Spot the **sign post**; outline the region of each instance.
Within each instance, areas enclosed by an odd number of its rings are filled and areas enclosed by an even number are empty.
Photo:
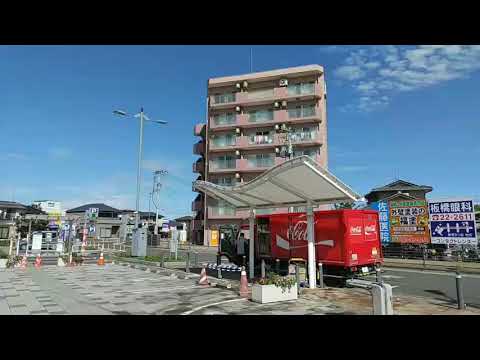
[[[429,218],[430,222],[432,243],[436,244],[459,245],[476,245],[478,244],[473,200],[469,199],[465,200],[455,200],[433,201],[429,201]]]

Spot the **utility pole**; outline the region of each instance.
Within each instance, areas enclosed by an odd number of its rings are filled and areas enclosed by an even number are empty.
[[[158,225],[159,207],[159,203],[155,203],[155,195],[157,196],[157,200],[159,200],[159,194],[162,186],[161,177],[166,175],[169,173],[165,170],[158,170],[154,172],[153,183],[153,188],[151,198],[154,205],[156,209],[156,216],[155,221],[154,234],[157,235],[158,233]]]

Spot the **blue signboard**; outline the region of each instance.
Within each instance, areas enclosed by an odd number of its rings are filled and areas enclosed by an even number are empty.
[[[389,209],[388,201],[380,201],[378,202],[373,202],[370,206],[373,210],[377,210],[379,213],[379,219],[380,235],[382,243],[388,243],[391,241],[390,232]]]
[[[429,214],[432,243],[441,244],[477,245],[477,239],[474,208],[473,200],[446,200],[444,201],[435,201],[429,202]]]

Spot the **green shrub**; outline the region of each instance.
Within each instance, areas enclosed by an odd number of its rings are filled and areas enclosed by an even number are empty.
[[[262,285],[275,285],[276,287],[280,287],[282,288],[282,292],[285,292],[287,288],[290,290],[292,286],[296,285],[296,280],[294,277],[288,276],[281,276],[275,273],[268,273],[266,277],[261,279],[257,281],[257,284]]]

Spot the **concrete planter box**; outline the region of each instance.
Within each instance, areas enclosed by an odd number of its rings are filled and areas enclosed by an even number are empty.
[[[8,268],[7,267],[7,265],[8,259],[6,259],[2,258],[1,260],[0,258],[0,269]]]
[[[297,284],[293,285],[290,289],[286,288],[284,292],[281,287],[277,287],[276,285],[264,285],[254,284],[252,287],[252,301],[259,303],[267,303],[285,301],[294,300],[298,300],[297,288]]]

